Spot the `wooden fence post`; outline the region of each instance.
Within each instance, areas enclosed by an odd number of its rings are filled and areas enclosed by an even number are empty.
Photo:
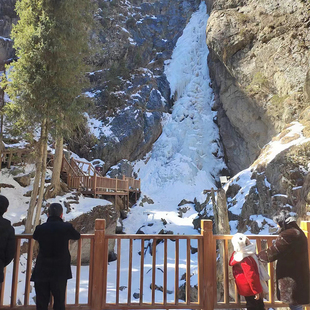
[[[71,176],[70,173],[67,173],[67,184],[69,188],[72,188],[71,180]]]
[[[306,237],[307,235],[308,245],[308,256],[309,268],[310,266],[310,222],[308,221],[302,221],[300,227],[301,225],[301,229],[305,232]],[[310,310],[310,305],[306,305],[305,308],[306,310]]]
[[[214,302],[215,298],[214,295],[217,290],[214,289],[216,285],[214,273],[216,268],[215,259],[215,245],[213,239],[213,224],[211,220],[201,220],[201,233],[203,236],[203,257],[204,267],[203,274],[204,284],[203,288],[204,294],[203,292],[204,298],[204,305],[203,310],[214,310]]]
[[[105,219],[95,219],[95,229],[94,252],[93,267],[92,283],[91,306],[91,310],[102,310],[103,294],[104,280],[105,282],[107,276],[104,272],[104,263],[106,260],[104,259],[105,253],[105,229],[106,223]]]
[[[93,183],[94,191],[94,196],[96,199],[97,194],[96,196],[97,181],[97,175],[95,172],[94,177],[94,185]]]
[[[10,168],[11,166],[13,154],[13,150],[11,150],[9,156],[8,165],[7,163],[7,168]]]

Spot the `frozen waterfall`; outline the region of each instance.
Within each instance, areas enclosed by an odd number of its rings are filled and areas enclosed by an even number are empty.
[[[211,109],[213,101],[213,93],[211,87],[207,61],[208,51],[205,34],[208,16],[205,2],[202,2],[198,11],[193,14],[182,35],[178,40],[171,59],[165,63],[165,72],[171,88],[175,101],[172,114],[168,116],[163,126],[162,134],[153,147],[146,165],[142,161],[136,164],[136,169],[142,181],[142,190],[151,196],[154,191],[164,192],[166,188],[170,194],[175,194],[180,197],[180,193],[185,194],[196,195],[204,189],[214,187],[214,180],[213,176],[217,176],[220,170],[226,166],[222,160],[212,154],[222,154],[219,145],[219,131],[213,120],[215,114]]]

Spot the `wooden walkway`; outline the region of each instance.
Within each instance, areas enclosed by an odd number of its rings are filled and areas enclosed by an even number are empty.
[[[201,220],[201,235],[108,235],[105,230],[105,220],[97,219],[95,223],[95,234],[81,235],[76,252],[76,276],[71,280],[74,287],[74,298],[66,304],[66,309],[83,309],[91,310],[114,309],[201,309],[209,310],[218,309],[235,309],[246,308],[245,301],[238,294],[235,288],[229,286],[229,258],[231,254],[228,249],[232,235],[212,235],[212,220]],[[17,235],[16,253],[12,273],[7,273],[1,293],[0,302],[0,309],[34,310],[35,306],[29,297],[31,289],[30,284],[30,277],[32,268],[33,242],[32,235]],[[270,278],[265,303],[265,308],[288,307],[282,302],[277,300],[275,288],[275,263],[271,263],[267,265]],[[258,251],[270,245],[277,236],[273,235],[249,235],[248,237],[255,242]],[[85,251],[82,246],[83,242],[90,243],[88,250],[89,258],[88,273],[82,277],[82,270],[81,253]],[[114,264],[108,263],[108,245],[110,239],[116,239],[118,258]],[[22,240],[27,242],[27,259],[23,275],[19,270],[20,266],[20,252]],[[306,232],[310,251],[309,237],[310,222],[302,222],[301,228]],[[185,298],[179,299],[180,281],[185,283]],[[3,303],[3,299],[5,290],[10,292],[10,302]],[[87,300],[81,303],[80,296],[87,291]],[[141,253],[139,261],[135,261],[133,253],[137,252]],[[198,291],[195,297],[190,293],[193,286]],[[151,255],[145,250],[148,243],[152,248]],[[193,243],[197,249],[197,253],[191,253]],[[193,266],[197,271],[197,277],[193,277]],[[157,283],[162,283],[161,292],[158,291]],[[220,287],[224,288],[222,294],[217,294]],[[152,285],[144,285],[151,280]],[[138,296],[133,297],[135,292],[139,292]],[[113,271],[114,277],[108,277]],[[126,259],[120,259],[124,255]]]
[[[141,188],[141,181],[133,178],[123,176],[122,179],[114,178],[109,178],[101,175],[101,173],[95,169],[95,167],[90,163],[85,162],[71,158],[69,162],[64,156],[63,159],[61,172],[65,175],[66,181],[69,187],[69,188],[76,189],[80,190],[82,194],[88,195],[92,195],[94,198],[100,195],[123,196],[129,196],[130,193],[134,193],[137,201],[137,196],[140,192]]]

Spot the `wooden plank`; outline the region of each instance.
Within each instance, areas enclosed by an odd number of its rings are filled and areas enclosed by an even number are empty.
[[[110,239],[143,239],[147,240],[154,239],[169,239],[174,241],[178,239],[179,240],[181,239],[185,240],[189,237],[187,236],[183,235],[163,234],[159,234],[155,235],[151,234],[138,234],[140,235],[134,234],[118,234],[110,235],[110,234],[105,236]],[[202,236],[200,235],[191,235],[190,238],[193,240],[197,240],[202,239]]]
[[[205,292],[205,296],[206,300],[204,306],[204,310],[213,310],[214,308],[215,295],[214,294],[215,273],[215,247],[213,241],[213,235],[212,228],[213,224],[211,220],[202,220],[201,223],[203,235],[204,251],[204,257],[205,265],[204,271],[205,287],[204,285]]]
[[[120,282],[120,269],[121,263],[120,265],[121,259],[121,239],[117,239],[117,268],[116,285],[116,304],[119,304],[119,300]]]
[[[91,296],[93,284],[93,279],[94,265],[94,240],[93,238],[89,241],[91,241],[90,246],[90,260],[89,271],[88,286],[89,284],[88,291],[88,304],[90,307],[91,303]],[[81,240],[83,237],[83,235],[81,235]]]
[[[14,257],[13,270],[12,280],[11,299],[11,307],[12,307],[16,306],[17,292],[18,277],[19,265],[20,251],[21,239],[18,238],[16,241],[15,258]]]
[[[268,264],[268,272],[270,276],[270,278],[268,282],[269,292],[269,302],[273,304],[275,301],[275,291],[274,274],[274,263],[272,262]],[[268,246],[268,247],[272,246],[272,240],[270,239],[269,238],[267,242]]]
[[[140,305],[138,303],[134,306],[128,307],[128,305],[124,303],[123,304],[119,304],[118,308],[116,304],[109,304],[103,309],[118,309],[116,310],[123,309],[135,309],[133,310],[140,309],[144,310],[151,309],[163,309],[163,304],[161,303],[157,303],[154,305],[153,305],[150,303],[144,303]],[[164,309],[188,309],[188,305],[187,305],[184,303],[177,306],[176,306],[172,304],[168,304],[164,306]],[[191,309],[201,309],[201,305],[200,305],[197,303],[191,303]]]
[[[190,246],[190,238],[186,239],[186,304],[189,305],[190,303],[190,275],[191,277],[190,270],[190,255],[191,251]]]
[[[132,267],[133,249],[133,239],[129,239],[129,259],[128,282],[128,292],[127,301],[129,305],[131,302],[131,294],[132,276]]]
[[[104,241],[104,251],[102,259],[103,259],[103,271],[101,275],[101,276],[103,279],[103,288],[101,293],[102,295],[102,303],[104,309],[106,303],[107,289],[107,282],[108,268],[108,264],[109,244],[109,238],[105,237],[107,236],[105,234]],[[96,272],[95,268],[94,269]]]
[[[199,304],[203,304],[204,299],[203,290],[203,247],[202,240],[198,240],[198,279],[198,302]]]
[[[240,294],[239,296],[238,291],[236,283],[235,284],[235,302],[239,304],[240,302]]]
[[[224,240],[223,255],[224,280],[224,303],[228,304],[229,302],[229,280],[228,263],[228,239]]]
[[[167,271],[168,259],[167,243],[167,239],[164,239],[164,266],[163,283],[163,303],[164,305],[167,304],[167,277],[168,269]]]
[[[75,305],[78,305],[79,303],[79,295],[80,283],[81,265],[81,261],[82,243],[82,239],[79,239],[78,241],[77,258],[76,257],[77,261],[76,280],[75,297]]]
[[[92,309],[97,310],[102,310],[102,309],[103,283],[106,282],[102,279],[105,277],[104,268],[104,262],[105,264],[104,258],[106,253],[105,242],[105,220],[101,219],[96,219],[95,224],[95,235],[94,258],[93,262],[96,269],[93,269],[92,280],[92,300],[91,305]]]
[[[24,305],[27,306],[29,305],[30,281],[32,269],[32,264],[33,250],[34,240],[33,238],[29,238],[28,241],[27,261],[26,273],[25,284]]]
[[[7,163],[7,168],[10,168],[11,166],[12,159],[13,153],[13,152],[11,149],[9,156],[8,165]]]
[[[179,295],[178,297],[179,291],[179,239],[176,239],[175,244],[175,305],[177,306],[179,303]]]
[[[140,289],[139,304],[141,305],[143,302],[143,286],[144,278],[143,280],[144,274],[144,239],[141,239],[141,253],[140,270]]]
[[[156,284],[155,280],[156,276],[156,241],[157,240],[153,239],[152,250],[152,290],[151,294],[152,298],[152,305],[156,304],[155,303],[155,286]]]

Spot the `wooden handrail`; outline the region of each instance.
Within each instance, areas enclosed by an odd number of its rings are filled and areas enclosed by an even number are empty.
[[[90,172],[91,171],[93,172],[92,176],[93,175],[97,174],[98,176],[102,176],[101,173],[99,173],[91,163],[83,161],[76,159],[73,160],[78,164],[78,163],[82,164],[82,168],[80,168],[83,172],[84,174],[84,170],[82,169],[84,165],[88,166],[87,171],[88,169],[88,175],[91,175]]]
[[[99,194],[117,193],[127,195],[131,192],[140,192],[141,184],[141,179],[137,180],[132,178],[122,176],[124,177],[122,179],[114,178],[103,177],[91,164],[77,159],[71,158],[69,163],[67,159],[63,157],[62,171],[67,172],[67,183],[69,188],[73,188],[81,190],[87,193],[93,194],[95,197]],[[88,175],[85,174],[83,170],[83,166],[80,169],[79,163],[84,165],[88,165]],[[90,175],[90,171],[92,171],[92,175]]]
[[[105,233],[105,220],[97,219],[95,223],[95,234],[81,235],[81,239],[77,243],[75,291],[74,302],[65,306],[69,309],[78,308],[90,310],[115,309],[202,309],[206,310],[246,308],[245,302],[241,300],[237,293],[233,294],[229,292],[228,264],[229,258],[228,243],[232,237],[231,235],[212,235],[212,221],[206,220],[201,221],[201,235],[139,235],[135,234],[127,235],[109,235]],[[3,305],[3,295],[0,299],[0,307],[5,310],[14,309],[30,310],[34,309],[34,305],[29,305],[30,283],[30,276],[32,265],[33,240],[31,235],[16,235],[17,242],[16,251],[11,278],[6,273],[6,279],[3,284],[2,291],[3,293],[6,285],[11,285],[11,294],[10,303]],[[29,243],[26,252],[28,258],[25,273],[25,286],[23,304],[17,303],[17,286],[20,281],[19,270],[19,260],[21,248],[21,242],[24,238]],[[116,240],[118,259],[115,263],[116,271],[114,289],[111,282],[107,286],[107,277],[111,264],[108,263],[108,254],[109,242]],[[274,266],[269,264],[269,273],[271,277],[269,281],[269,295],[265,303],[265,307],[286,307],[287,305],[275,299]],[[88,279],[81,279],[81,261],[82,245],[87,239],[90,243]],[[197,300],[190,300],[191,275],[193,259],[197,260],[198,281],[192,284],[198,284]],[[125,268],[129,268],[127,284],[128,286],[127,303],[120,299],[121,273]],[[216,270],[223,267],[224,279],[222,285],[224,289],[224,300],[217,300]],[[149,265],[151,284],[150,300],[145,300],[143,289],[146,279],[145,266],[146,258]],[[138,300],[132,301],[132,295],[133,267],[136,272],[140,267],[139,276],[136,281],[140,287]],[[250,235],[248,237],[256,241],[257,248],[261,250],[263,241],[269,244],[278,236]],[[79,301],[80,284],[81,280],[89,282],[87,303],[82,305]],[[157,272],[160,268],[162,275],[162,301],[158,302],[155,298]],[[179,300],[179,282],[181,273],[185,273],[185,301]],[[168,263],[171,271],[171,258],[168,254],[174,252],[174,280],[168,274]],[[140,261],[133,261],[133,248],[137,249],[140,245]],[[175,292],[168,297],[168,281],[174,281]],[[303,222],[301,226],[308,237],[310,226],[310,222]],[[115,301],[107,300],[109,289],[115,291]],[[197,247],[197,255],[191,253],[191,246],[193,241]],[[127,265],[123,266],[121,255],[128,255]],[[129,246],[129,251],[121,251],[126,241]],[[217,256],[222,255],[221,266],[217,266]],[[217,246],[221,241],[225,246]],[[186,251],[181,250],[181,242]],[[147,247],[151,251],[149,255],[146,251]],[[220,248],[223,253],[218,252]]]

